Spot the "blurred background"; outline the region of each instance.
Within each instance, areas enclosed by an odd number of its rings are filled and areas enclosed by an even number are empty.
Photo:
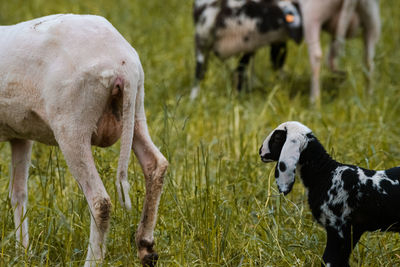
[[[320,110],[309,105],[310,70],[306,45],[289,43],[288,56],[283,73],[274,73],[269,62],[269,48],[260,49],[247,72],[249,79],[246,90],[238,94],[232,84],[233,71],[238,60],[234,58],[223,62],[212,56],[199,97],[192,102],[189,97],[194,75],[194,31],[192,15],[192,1],[174,0],[121,0],[117,1],[97,0],[66,1],[22,0],[0,1],[0,25],[8,25],[55,13],[95,14],[105,17],[113,24],[138,52],[145,71],[145,104],[148,123],[153,140],[171,163],[165,182],[155,234],[156,248],[160,256],[159,266],[319,266],[326,240],[325,232],[313,219],[308,206],[304,187],[297,181],[292,193],[285,197],[278,193],[273,176],[274,164],[265,165],[259,160],[258,149],[266,135],[280,123],[289,120],[299,120],[311,129],[336,160],[373,169],[382,169],[400,165],[400,6],[397,0],[381,0],[382,34],[376,49],[375,89],[372,95],[367,94],[363,59],[363,44],[361,38],[348,41],[339,65],[347,76],[338,76],[329,72],[325,64],[322,68],[322,104]],[[59,149],[36,143],[33,148],[29,182],[29,196],[28,213],[31,252],[27,253],[16,247],[12,210],[8,194],[10,151],[8,143],[0,143],[0,266],[81,266],[84,260],[89,236],[89,213],[83,195],[70,173]],[[140,217],[144,192],[143,174],[135,158],[131,160],[129,172],[133,210],[129,214],[120,207],[114,185],[119,147],[115,145],[108,149],[93,148],[98,170],[112,199],[113,209],[105,266],[138,266],[134,236]],[[351,266],[400,266],[400,240],[397,234],[368,233],[364,235],[352,255]],[[330,36],[323,34],[322,42],[325,58]]]

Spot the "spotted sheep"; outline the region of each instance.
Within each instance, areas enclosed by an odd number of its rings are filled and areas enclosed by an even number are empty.
[[[210,53],[212,52],[221,59],[225,59],[232,56],[241,54],[242,56],[236,69],[237,81],[237,89],[241,91],[245,69],[257,49],[263,46],[271,45],[271,59],[274,69],[278,69],[282,67],[286,56],[286,42],[290,37],[299,43],[302,38],[302,26],[300,13],[298,5],[290,1],[282,0],[195,0],[194,4],[193,13],[195,28],[195,54],[196,60],[195,81],[191,93],[191,99],[197,97],[199,90],[199,83],[204,78]]]
[[[259,150],[259,154],[263,162],[277,162],[275,169],[275,177],[279,191],[285,195],[290,192],[295,180],[296,168],[308,193],[308,202],[314,218],[324,227],[327,233],[327,242],[323,257],[324,265],[329,266],[349,266],[349,257],[353,249],[364,232],[379,230],[400,232],[400,167],[379,171],[369,170],[356,166],[339,163],[331,158],[309,128],[298,122],[290,121],[280,125],[268,135]]]
[[[121,137],[120,153],[117,173],[116,186],[121,204],[127,211],[131,209],[127,171],[131,150],[133,149],[143,170],[146,181],[146,193],[141,220],[136,233],[136,241],[138,254],[143,266],[154,266],[158,256],[154,249],[154,239],[153,235],[164,176],[169,163],[153,143],[148,132],[144,107],[144,74],[138,55],[134,49],[107,20],[99,16],[60,14],[40,18],[10,26],[0,27],[0,117],[0,141],[7,141],[11,144],[12,162],[9,197],[13,208],[17,242],[27,249],[30,245],[28,233],[27,210],[27,181],[33,140],[49,145],[59,145],[70,170],[86,197],[91,215],[90,236],[85,266],[97,266],[101,263],[106,251],[106,235],[108,230],[112,205],[109,196],[96,169],[90,145],[104,147],[112,145]]]
[[[381,25],[379,12],[379,0],[331,0],[327,1],[315,0],[298,0],[303,18],[304,36],[305,41],[308,47],[309,60],[311,68],[311,88],[310,101],[313,103],[320,102],[320,74],[322,55],[322,50],[320,40],[321,30],[324,30],[331,34],[332,38],[328,58],[328,66],[334,72],[338,72],[336,60],[343,48],[346,38],[357,37],[361,27],[363,31],[364,47],[364,58],[367,69],[366,76],[370,93],[372,90],[372,76],[374,69],[374,62],[375,48],[380,36],[380,29]]]

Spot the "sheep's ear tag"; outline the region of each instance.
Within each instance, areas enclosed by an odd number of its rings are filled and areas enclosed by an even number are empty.
[[[293,23],[294,21],[294,15],[290,14],[286,14],[285,18],[287,23]]]

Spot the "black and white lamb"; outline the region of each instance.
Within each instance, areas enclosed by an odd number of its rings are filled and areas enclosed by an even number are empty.
[[[286,42],[290,37],[299,43],[302,39],[302,27],[300,11],[298,4],[288,0],[195,0],[194,4],[193,13],[195,28],[195,51],[196,61],[195,82],[191,92],[191,99],[195,98],[198,94],[200,81],[204,78],[208,59],[210,52],[214,52],[219,59],[224,59],[234,55],[242,54],[242,56],[236,70],[237,80],[237,89],[241,91],[244,71],[254,54],[256,49],[266,45],[271,45],[271,59],[274,69],[278,69],[282,67],[286,56]]]
[[[362,234],[367,231],[383,230],[387,231],[400,232],[400,167],[393,168],[381,171],[368,170],[357,166],[339,163],[331,158],[309,128],[298,122],[289,121],[279,125],[265,140],[259,151],[262,162],[276,162],[275,175],[278,188],[281,193],[288,194],[291,190],[295,180],[296,167],[304,184],[308,191],[308,202],[314,218],[327,230],[327,244],[323,256],[325,266],[349,266],[349,257],[352,250],[359,240]]]

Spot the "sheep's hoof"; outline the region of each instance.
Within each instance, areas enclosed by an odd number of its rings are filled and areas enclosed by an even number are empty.
[[[154,267],[156,264],[159,257],[157,253],[154,252],[146,255],[145,255],[143,259],[142,258],[142,263],[143,267]]]
[[[139,256],[141,260],[143,267],[154,267],[156,264],[159,257],[158,255],[154,249],[154,241],[150,241],[143,239],[138,242]]]

